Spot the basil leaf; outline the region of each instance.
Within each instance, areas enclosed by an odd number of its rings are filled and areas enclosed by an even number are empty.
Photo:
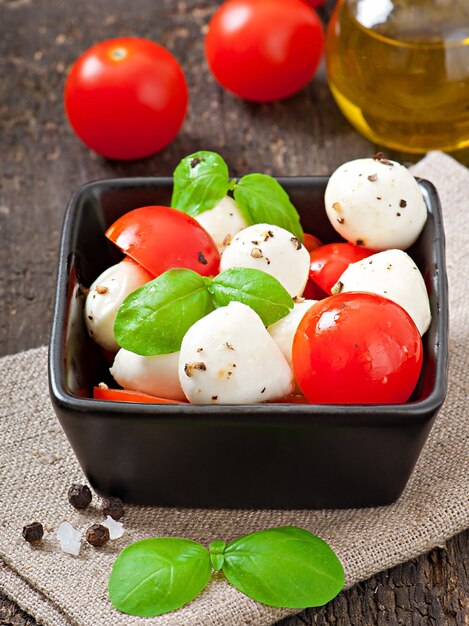
[[[200,151],[184,157],[175,170],[173,176],[174,183],[171,206],[180,210],[194,217],[215,207],[218,202],[226,195],[229,185],[228,168],[222,157],[216,153],[207,151]]]
[[[255,600],[271,606],[298,609],[323,605],[336,596],[344,585],[344,572],[341,563],[329,545],[306,530],[290,526],[275,528],[250,534],[233,541],[224,549],[224,558],[223,571],[227,579],[239,590]]]
[[[118,311],[114,325],[114,335],[119,346],[138,354],[146,356],[175,352],[180,349],[183,336],[194,323],[212,311],[214,307],[204,279],[194,271],[186,269],[171,269],[133,292],[126,298]]]
[[[303,233],[298,212],[291,202],[288,195],[278,182],[270,176],[263,174],[250,174],[241,178],[237,183],[234,189],[234,197],[244,214],[248,214],[251,219],[250,223],[264,223],[279,226],[290,232],[301,241],[303,241]]]
[[[123,613],[145,617],[152,617],[178,609],[192,600],[207,586],[211,573],[210,553],[201,545],[191,540],[176,538],[153,538],[136,542],[125,548],[115,561],[109,578],[108,587],[110,599],[114,607]]]
[[[260,270],[249,268],[231,268],[221,273],[212,280],[212,284],[209,288],[216,307],[226,306],[229,302],[234,300],[250,306],[261,318],[265,326],[269,326],[287,315],[294,305],[291,296],[276,278]]]

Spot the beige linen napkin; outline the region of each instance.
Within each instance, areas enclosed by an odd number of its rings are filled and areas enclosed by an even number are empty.
[[[466,415],[469,384],[469,319],[465,291],[469,286],[469,276],[466,271],[469,236],[467,223],[469,172],[449,157],[438,153],[432,153],[413,168],[413,174],[433,180],[441,196],[447,240],[451,322],[450,355],[451,368],[448,398],[438,417],[403,496],[394,505],[374,509],[305,511],[253,510],[239,511],[128,507],[123,521],[126,529],[124,536],[99,551],[84,543],[79,557],[68,556],[57,546],[54,533],[60,522],[66,519],[81,530],[101,518],[95,505],[85,512],[74,511],[67,501],[67,489],[71,483],[84,480],[81,471],[51,408],[48,397],[45,347],[0,359],[0,421],[2,442],[0,448],[0,588],[40,622],[52,626],[133,626],[145,624],[153,626],[261,626],[271,624],[288,613],[257,604],[226,583],[222,576],[216,577],[198,599],[176,612],[149,620],[119,614],[110,605],[107,595],[107,578],[115,557],[124,546],[140,538],[167,535],[191,538],[206,544],[216,538],[228,540],[245,533],[277,525],[294,524],[310,530],[331,543],[343,562],[348,586],[443,543],[447,538],[469,526],[469,447]],[[42,521],[46,529],[43,547],[33,548],[21,538],[22,526],[35,520]]]

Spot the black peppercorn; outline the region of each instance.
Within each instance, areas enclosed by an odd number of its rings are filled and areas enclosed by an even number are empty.
[[[23,538],[32,545],[38,545],[42,540],[44,532],[42,524],[38,522],[34,522],[30,524],[23,527],[22,534]]]
[[[109,529],[101,524],[94,524],[88,528],[86,532],[86,538],[87,542],[96,547],[101,547],[109,541],[110,537]]]
[[[125,510],[122,502],[119,498],[115,497],[112,497],[103,499],[101,508],[102,512],[105,516],[110,516],[116,521],[120,519],[124,514]]]
[[[92,495],[91,491],[88,486],[79,484],[72,484],[68,491],[68,499],[70,503],[74,508],[79,509],[85,509],[90,503],[92,499]]]

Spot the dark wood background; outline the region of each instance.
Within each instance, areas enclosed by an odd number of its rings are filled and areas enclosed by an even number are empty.
[[[200,148],[218,151],[226,158],[233,176],[256,170],[278,175],[327,174],[347,159],[371,155],[377,149],[353,130],[339,112],[329,93],[323,67],[307,89],[285,102],[263,105],[245,104],[220,89],[209,74],[203,55],[203,37],[210,17],[218,3],[212,0],[83,0],[76,2],[61,0],[0,0],[0,302],[0,356],[37,346],[48,342],[60,230],[66,204],[73,190],[89,180],[127,175],[170,175],[181,157]],[[149,159],[130,163],[109,162],[88,151],[70,131],[62,107],[63,82],[72,63],[82,51],[99,40],[128,35],[148,37],[168,47],[181,62],[188,80],[191,99],[189,115],[180,135],[167,150]],[[382,573],[344,593],[324,608],[305,611],[300,615],[280,622],[282,626],[318,625],[407,625],[469,625],[469,533],[465,532],[426,555]],[[2,624],[32,625],[37,623],[0,592],[0,619]],[[328,2],[321,15],[325,22],[334,2]],[[467,164],[467,153],[456,156]]]

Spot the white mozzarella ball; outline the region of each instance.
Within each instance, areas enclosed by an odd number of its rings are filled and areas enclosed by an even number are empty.
[[[414,243],[420,234],[427,219],[427,209],[418,184],[410,172],[403,166],[396,162],[383,159],[364,158],[344,163],[331,176],[325,192],[325,206],[328,217],[336,231],[349,242],[377,251],[392,248],[406,249]]]
[[[238,302],[231,302],[228,306],[217,309],[194,324],[187,332],[183,339],[180,353],[179,374],[181,385],[189,401],[196,404],[246,404],[278,399],[293,392],[293,373],[286,360],[264,326],[261,319],[250,307]]]
[[[412,318],[421,334],[425,333],[431,323],[431,316],[429,300],[424,280],[415,263],[407,253],[397,249],[393,249],[378,253],[358,262],[349,265],[332,289],[332,294],[353,291],[369,292],[381,295],[399,304]]]
[[[186,399],[181,387],[178,374],[179,352],[152,356],[142,356],[124,349],[120,349],[110,370],[111,374],[118,384],[127,389],[144,392],[156,396],[184,402]]]
[[[290,366],[292,365],[292,347],[294,336],[299,324],[308,310],[318,301],[315,300],[305,300],[301,302],[295,303],[293,308],[288,315],[278,321],[267,328],[269,333],[282,352]]]
[[[125,260],[106,269],[92,284],[86,299],[84,310],[85,323],[89,334],[103,349],[116,352],[119,348],[114,336],[113,328],[118,309],[128,295],[149,281],[153,279],[152,275],[133,261]]]
[[[204,212],[195,217],[199,223],[210,235],[214,241],[219,251],[222,252],[226,244],[231,238],[248,225],[240,209],[234,200],[230,196],[225,196],[214,208]]]
[[[275,277],[282,284],[292,297],[301,296],[305,287],[308,278],[310,263],[309,253],[301,242],[288,231],[277,226],[266,224],[255,224],[244,229],[236,235],[225,249],[221,256],[220,271],[235,267],[247,267],[261,270]]]

